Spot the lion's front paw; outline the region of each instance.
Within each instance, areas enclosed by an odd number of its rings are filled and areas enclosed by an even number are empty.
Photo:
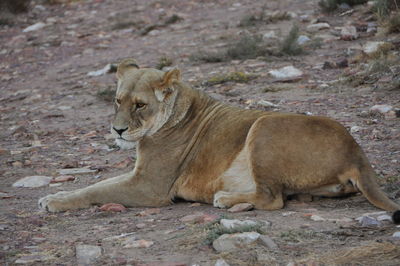
[[[222,191],[218,191],[214,196],[213,206],[215,207],[222,208],[226,208],[231,207],[231,205],[229,201],[229,196],[230,198],[231,194],[230,192]]]
[[[67,196],[71,194],[71,192],[62,191],[55,194],[48,195],[40,199],[39,198],[38,205],[39,203],[39,208],[50,212],[57,212],[64,211],[68,209],[73,209],[73,207],[70,201]]]

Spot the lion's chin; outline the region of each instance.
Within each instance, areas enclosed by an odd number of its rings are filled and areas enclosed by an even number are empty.
[[[116,143],[120,148],[125,150],[132,149],[136,146],[136,143],[131,141],[127,141],[123,139],[116,139],[115,141]]]

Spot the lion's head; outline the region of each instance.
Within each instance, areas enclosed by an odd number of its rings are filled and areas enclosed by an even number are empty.
[[[172,114],[177,94],[176,84],[180,78],[180,72],[177,68],[167,72],[146,68],[140,69],[134,59],[125,59],[119,65],[117,71],[118,85],[115,100],[115,106],[116,114],[111,126],[111,131],[116,140],[117,144],[122,148],[132,148],[135,142],[146,136],[151,136],[158,131],[168,121]]]

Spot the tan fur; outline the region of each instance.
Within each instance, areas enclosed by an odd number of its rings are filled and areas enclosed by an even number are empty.
[[[166,73],[153,69],[139,69],[134,60],[124,60],[120,65],[117,72],[118,82],[116,97],[116,113],[112,126],[112,132],[122,146],[131,147],[133,142],[137,142],[137,159],[135,169],[130,173],[109,179],[79,190],[51,195],[38,200],[41,207],[54,212],[88,207],[93,204],[118,203],[128,206],[163,206],[171,203],[173,199],[178,197],[188,200],[210,203],[218,207],[229,207],[237,203],[248,202],[254,204],[257,209],[272,210],[282,208],[287,194],[307,194],[327,196],[340,196],[360,191],[375,205],[389,211],[400,209],[400,207],[385,196],[376,183],[373,171],[367,159],[361,149],[343,126],[336,122],[324,117],[276,113],[241,109],[223,104],[196,90],[190,88],[180,80],[180,72],[175,69]]]

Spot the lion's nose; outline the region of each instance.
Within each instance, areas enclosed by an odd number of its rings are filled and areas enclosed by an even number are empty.
[[[119,129],[118,129],[114,127],[112,128],[121,136],[123,132],[127,130],[129,128]]]

